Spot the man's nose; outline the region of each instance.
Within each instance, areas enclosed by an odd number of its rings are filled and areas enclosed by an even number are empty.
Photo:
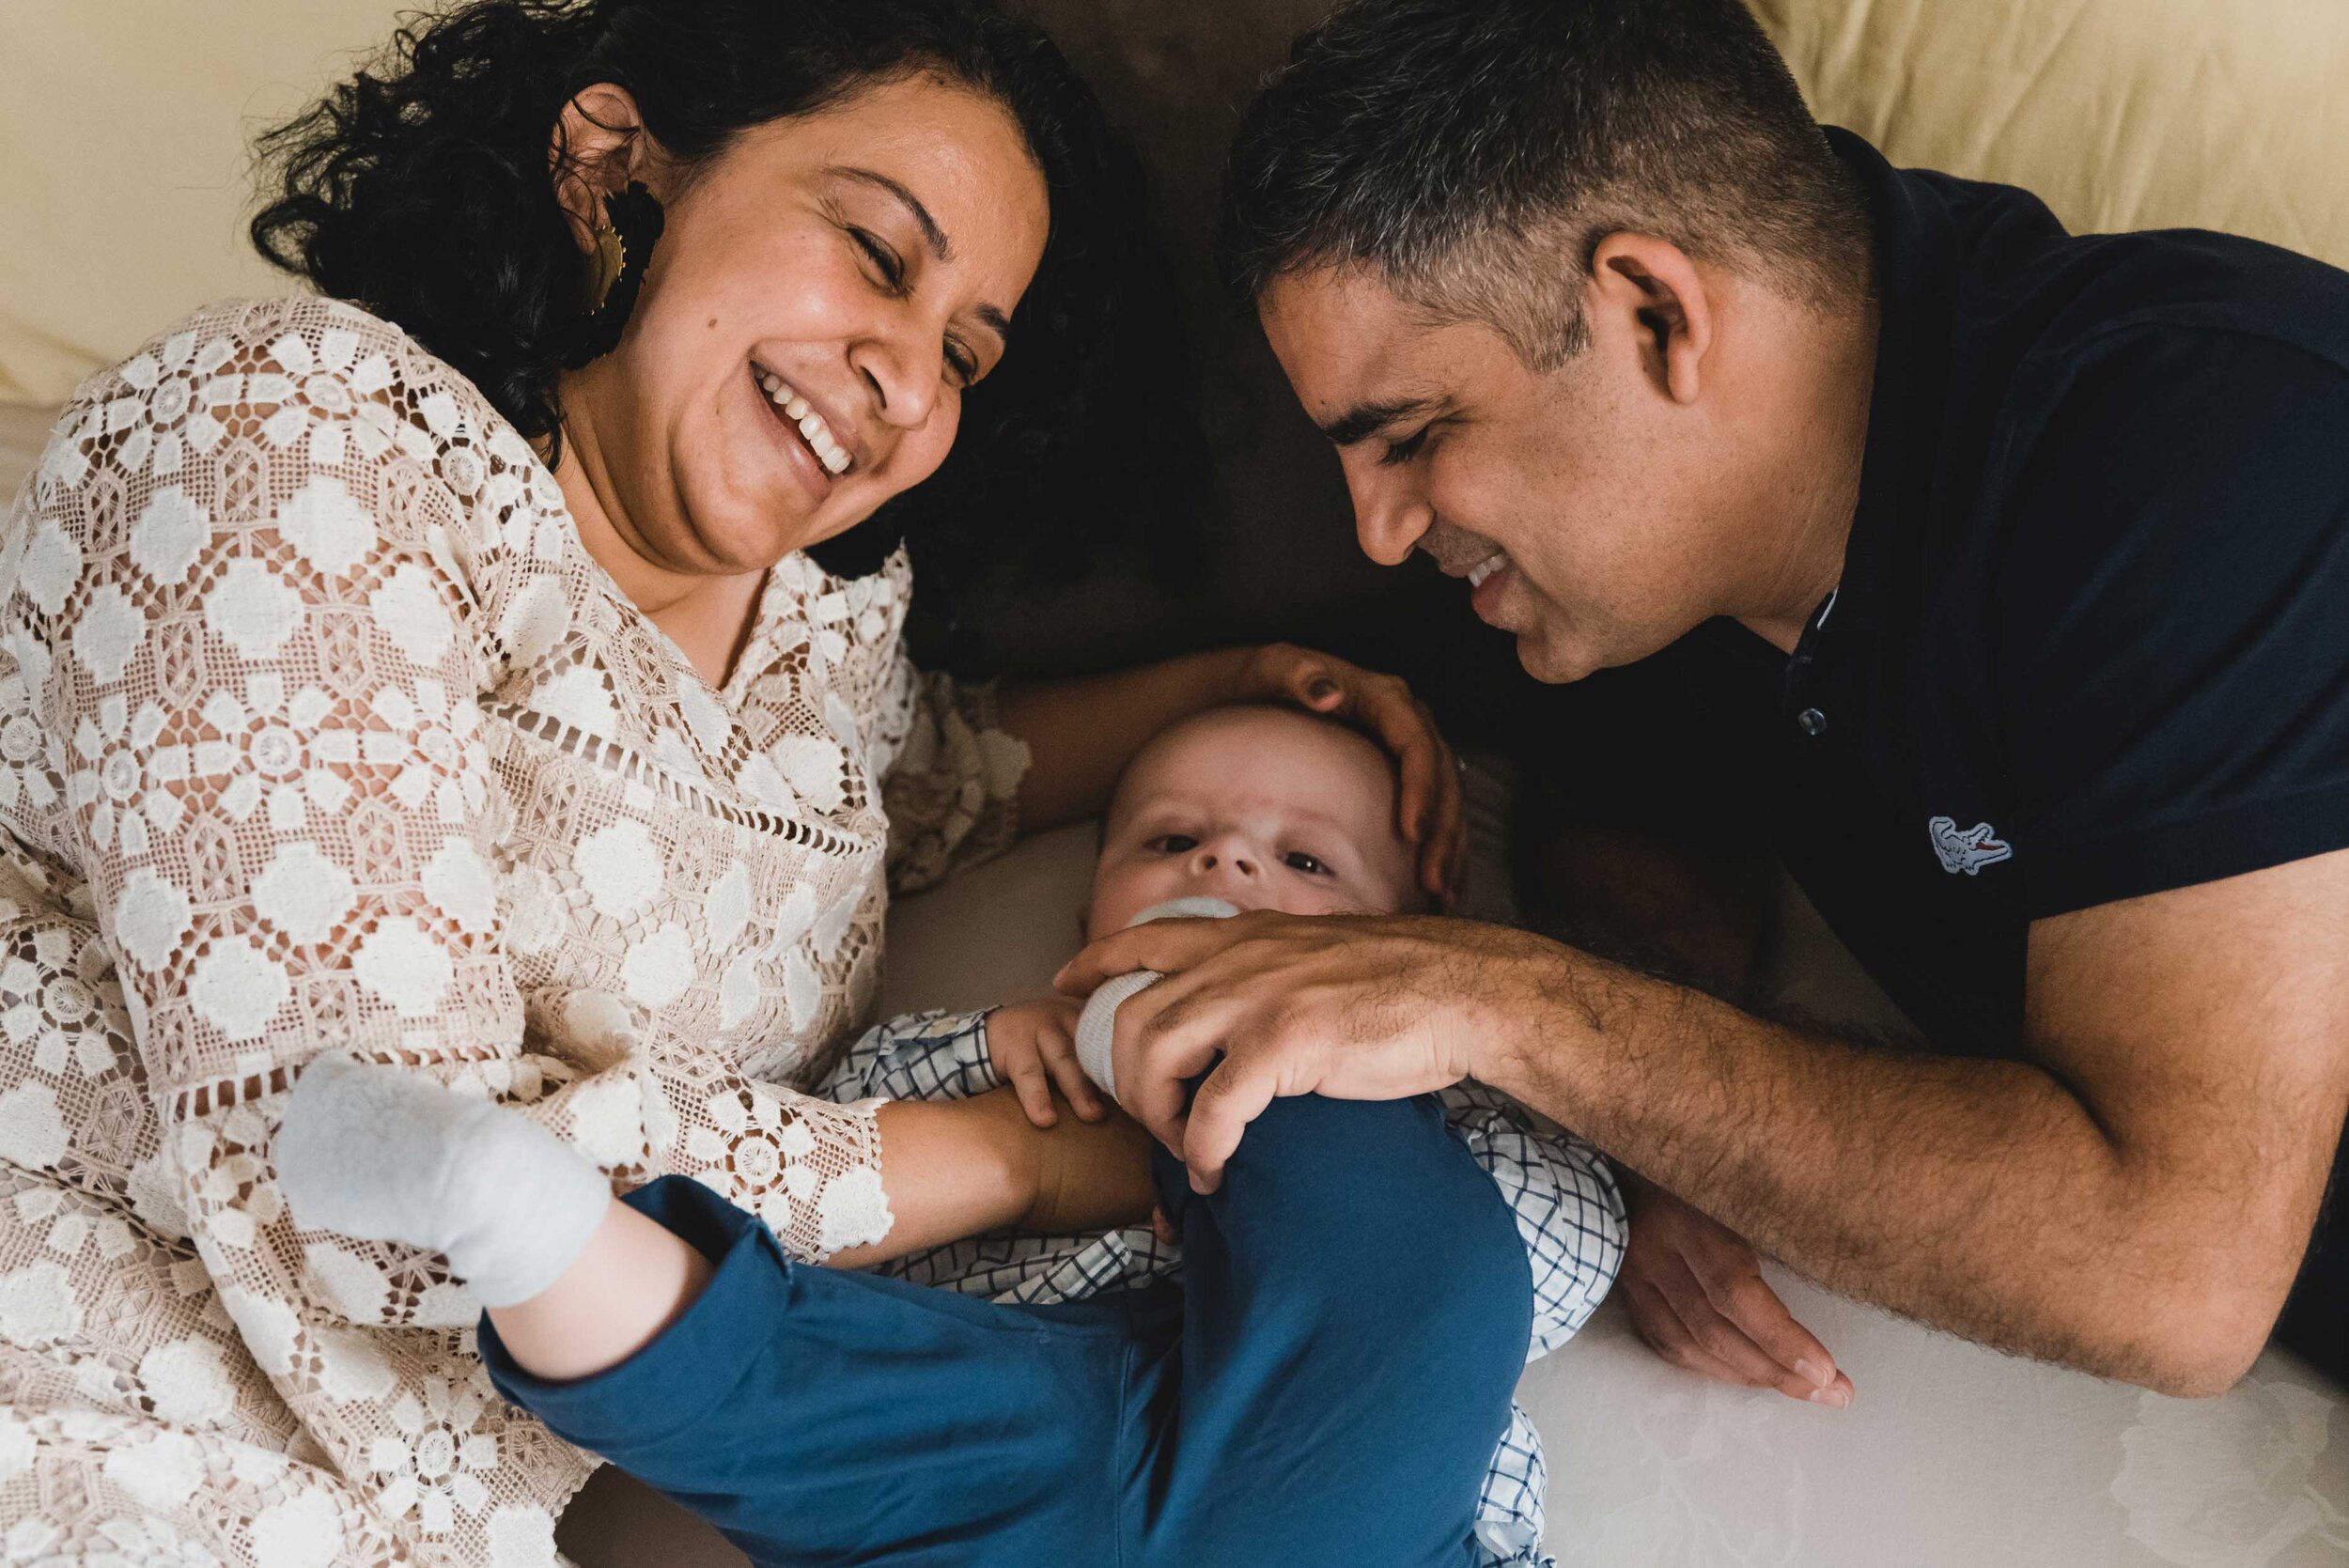
[[[1356,512],[1358,542],[1365,554],[1380,566],[1395,566],[1404,562],[1433,523],[1434,511],[1417,487],[1385,481],[1376,476],[1348,474]]]

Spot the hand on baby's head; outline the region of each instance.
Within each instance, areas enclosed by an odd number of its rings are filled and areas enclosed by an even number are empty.
[[[1392,913],[1423,908],[1412,848],[1397,832],[1394,765],[1374,742],[1340,723],[1295,709],[1253,706],[1214,708],[1170,726],[1139,753],[1119,784],[1106,818],[1086,920],[1088,940],[1122,928],[1146,908],[1181,897],[1219,897],[1245,910],[1264,908],[1297,914]]]

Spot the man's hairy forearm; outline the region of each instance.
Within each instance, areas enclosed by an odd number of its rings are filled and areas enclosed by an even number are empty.
[[[2143,1382],[2163,1382],[2155,1358],[2111,1320],[2115,1289],[2158,1300],[2180,1267],[2174,1227],[2159,1219],[2143,1182],[2080,1100],[2046,1071],[2025,1063],[1906,1054],[1766,1021],[1703,995],[1565,949],[1520,959],[1517,1020],[1493,1031],[1502,1055],[1478,1074],[1538,1107],[1822,1283],[1983,1342]]]

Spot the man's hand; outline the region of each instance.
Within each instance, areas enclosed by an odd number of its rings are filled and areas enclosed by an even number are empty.
[[[1788,1397],[1842,1409],[1851,1405],[1856,1390],[1822,1343],[1797,1322],[1761,1275],[1755,1251],[1744,1239],[1671,1194],[1620,1171],[1631,1207],[1629,1239],[1617,1284],[1640,1338],[1667,1362],[1702,1375],[1751,1388],[1774,1388]]]
[[[985,1019],[985,1039],[998,1077],[1014,1090],[1030,1121],[1037,1127],[1052,1127],[1059,1118],[1052,1093],[1055,1084],[1081,1120],[1097,1123],[1107,1115],[1109,1107],[1076,1058],[1073,1037],[1081,1005],[1068,997],[1055,996],[993,1009]]]
[[[1054,982],[1063,992],[1083,995],[1110,976],[1145,968],[1168,976],[1118,1008],[1113,1053],[1121,1100],[1138,1120],[1190,1166],[1194,1188],[1212,1192],[1247,1126],[1276,1096],[1315,1093],[1338,1098],[1393,1099],[1439,1089],[1473,1074],[1472,1050],[1534,1012],[1518,995],[1524,958],[1560,950],[1522,932],[1460,920],[1420,917],[1301,917],[1255,910],[1228,920],[1160,920],[1105,938],[1073,958]],[[1213,1066],[1187,1110],[1185,1084]]]

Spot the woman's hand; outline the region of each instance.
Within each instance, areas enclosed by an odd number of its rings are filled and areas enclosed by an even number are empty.
[[[1277,644],[1191,654],[1110,675],[1006,686],[998,697],[1001,727],[1028,745],[1033,761],[1019,786],[1019,814],[1024,831],[1036,831],[1101,812],[1132,756],[1167,726],[1202,709],[1240,702],[1284,702],[1345,722],[1374,738],[1395,758],[1399,777],[1398,829],[1417,847],[1421,881],[1432,897],[1455,898],[1467,841],[1458,764],[1425,707],[1401,680],[1293,644]]]
[[[879,1107],[882,1177],[895,1222],[879,1243],[844,1250],[827,1260],[837,1267],[863,1267],[966,1237],[1006,1232],[1065,1234],[1105,1230],[1147,1222],[1156,1198],[1150,1179],[1151,1138],[1122,1113],[1045,1128],[1034,1126],[1011,1089],[997,1089],[964,1100],[892,1100]]]
[[[1334,657],[1287,644],[1273,644],[1244,652],[1234,676],[1229,701],[1283,701],[1345,722],[1377,739],[1395,759],[1399,774],[1398,831],[1418,847],[1421,883],[1431,895],[1448,901],[1455,897],[1466,857],[1467,838],[1459,763],[1435,723],[1432,713],[1401,678],[1367,670]]]
[[[1068,997],[1054,996],[996,1008],[985,1019],[985,1040],[998,1078],[1011,1087],[1034,1126],[1040,1128],[1053,1127],[1059,1120],[1052,1091],[1056,1085],[1082,1121],[1098,1122],[1109,1112],[1104,1096],[1089,1079],[1075,1054],[1074,1036],[1082,1003]]]
[[[1091,1233],[1148,1222],[1156,1200],[1149,1171],[1154,1141],[1140,1126],[1122,1113],[1112,1112],[1095,1122],[1072,1121],[1047,1129],[1032,1126],[1015,1103],[1011,1114],[1019,1123],[1005,1131],[1019,1152],[1026,1203],[1010,1228],[1027,1234],[1054,1234]],[[999,1092],[976,1098],[974,1105],[1013,1097]]]

